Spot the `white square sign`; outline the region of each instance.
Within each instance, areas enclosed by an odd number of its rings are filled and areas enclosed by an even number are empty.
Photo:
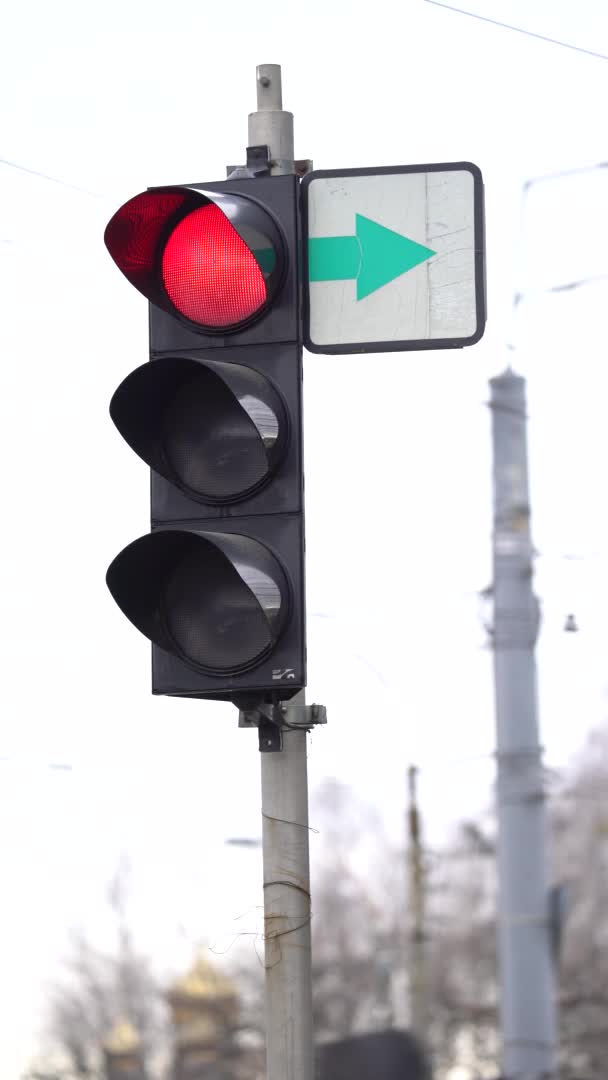
[[[304,341],[310,351],[324,353],[345,353],[457,347],[475,344],[482,336],[485,324],[485,286],[483,182],[479,167],[466,162],[367,169],[313,171],[303,181],[305,313]]]

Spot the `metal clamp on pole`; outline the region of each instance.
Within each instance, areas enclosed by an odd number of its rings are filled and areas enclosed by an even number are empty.
[[[270,147],[266,145],[256,145],[254,146],[248,146],[246,150],[246,166],[227,166],[227,175],[228,179],[237,179],[254,178],[258,176],[269,175],[271,171]]]
[[[316,725],[327,723],[327,711],[325,706],[317,704],[306,705],[281,702],[277,704],[269,703],[261,703],[249,708],[239,710],[239,727],[258,727],[260,752],[276,752],[283,749],[283,730],[298,730],[309,731]]]

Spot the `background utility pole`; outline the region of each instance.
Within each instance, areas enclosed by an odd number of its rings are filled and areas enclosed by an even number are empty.
[[[280,752],[261,752],[264,890],[267,1080],[312,1080],[314,1067],[312,1008],[308,801],[306,731],[288,729],[283,731],[283,748]],[[271,174],[294,173],[293,115],[282,110],[281,70],[279,65],[260,65],[257,69],[257,111],[249,116],[248,146],[266,145],[270,148]],[[288,703],[297,707],[305,706],[305,696],[303,690]]]
[[[417,768],[411,765],[408,770],[408,857],[409,903],[413,919],[410,934],[410,952],[409,975],[410,997],[410,1027],[422,1045],[426,1047],[428,1036],[428,985],[426,965],[425,888],[420,816],[417,800]]]
[[[547,831],[538,722],[535,653],[540,611],[532,586],[533,563],[527,457],[525,381],[510,370],[490,380],[493,445],[494,516],[494,618],[493,629],[497,751],[500,1004],[503,1045],[503,1074],[511,1080],[534,1080],[555,1076],[558,1037],[554,978],[549,921],[549,884],[547,858]]]

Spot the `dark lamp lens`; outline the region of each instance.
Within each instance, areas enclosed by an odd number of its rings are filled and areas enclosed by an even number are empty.
[[[265,654],[273,643],[270,625],[264,609],[255,593],[239,575],[231,563],[207,544],[202,552],[194,550],[177,565],[166,582],[161,602],[166,626],[170,636],[184,656],[190,661],[205,668],[220,671],[244,668]],[[279,588],[271,582],[274,587],[270,600],[278,609],[280,602]]]
[[[212,203],[196,209],[184,217],[170,235],[162,254],[162,277],[167,294],[176,309],[187,318],[200,325],[215,328],[229,327],[247,320],[266,303],[267,293],[264,277],[256,258],[219,208]]]

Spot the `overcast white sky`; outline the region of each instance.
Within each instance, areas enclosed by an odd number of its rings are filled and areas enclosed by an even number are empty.
[[[224,847],[225,835],[259,835],[259,766],[255,733],[238,731],[233,707],[150,697],[148,644],[121,615],[104,587],[105,568],[118,549],[148,529],[146,470],[117,435],[106,410],[114,388],[146,355],[146,305],[114,267],[102,244],[103,227],[120,202],[149,185],[223,179],[226,164],[243,160],[258,62],[282,63],[285,106],[295,113],[296,153],[323,169],[471,159],[482,168],[486,187],[489,320],[485,338],[470,350],[397,355],[305,357],[309,699],[327,704],[330,724],[310,739],[310,786],[333,774],[378,806],[394,839],[401,835],[406,764],[420,762],[422,805],[432,843],[441,840],[452,822],[486,804],[492,779],[493,713],[491,663],[478,617],[476,592],[490,580],[491,488],[487,379],[507,363],[506,342],[516,342],[515,365],[529,378],[530,446],[537,583],[545,615],[539,651],[542,732],[549,764],[564,765],[606,713],[607,460],[605,315],[608,281],[553,295],[542,291],[564,282],[607,274],[608,168],[533,185],[521,215],[525,180],[607,160],[605,110],[608,62],[423,3],[230,3],[33,1],[10,5],[3,18],[1,158],[84,189],[80,193],[1,163],[0,266],[2,367],[4,656],[0,739],[1,845],[4,876],[0,946],[3,1029],[0,1080],[14,1080],[38,1046],[46,990],[73,924],[103,937],[103,889],[124,851],[133,862],[133,916],[143,944],[168,968],[184,961],[176,926],[211,939],[231,933],[235,918],[258,903],[259,855]],[[468,0],[467,9],[608,55],[604,5],[592,0]],[[578,615],[579,635],[562,632],[568,611]],[[527,290],[513,323],[513,290]],[[71,771],[48,769],[50,762],[71,764]]]

